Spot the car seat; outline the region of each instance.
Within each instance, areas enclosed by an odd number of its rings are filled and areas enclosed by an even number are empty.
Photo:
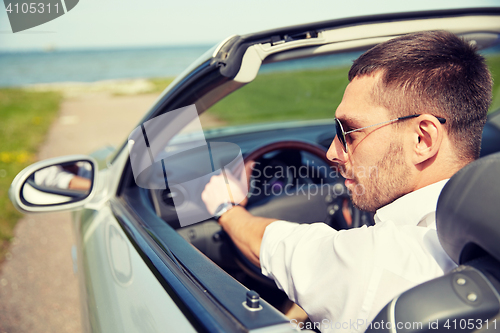
[[[493,153],[500,152],[500,109],[489,114],[487,121],[483,129],[482,136],[481,147],[481,151],[480,156],[482,157]]]
[[[437,231],[440,242],[446,252],[459,266],[448,274],[417,286],[396,297],[383,308],[368,327],[367,333],[378,332],[415,333],[432,332],[500,332],[500,170],[500,152],[479,159],[463,168],[452,177],[441,192],[438,202],[436,215]]]

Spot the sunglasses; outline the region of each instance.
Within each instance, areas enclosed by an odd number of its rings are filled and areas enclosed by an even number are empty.
[[[342,148],[346,154],[348,150],[346,140],[346,135],[351,133],[375,126],[387,124],[389,123],[407,119],[419,117],[422,114],[415,114],[413,115],[412,115],[401,117],[383,122],[368,126],[356,129],[351,130],[347,132],[345,132],[341,123],[339,119],[335,118],[336,134],[340,141],[342,145]],[[441,124],[445,124],[446,123],[446,119],[440,117],[436,117]]]

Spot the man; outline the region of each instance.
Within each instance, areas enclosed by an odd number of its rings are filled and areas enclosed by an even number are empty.
[[[364,331],[366,326],[393,297],[416,285],[442,275],[455,267],[440,245],[436,234],[435,211],[438,197],[447,180],[458,170],[479,156],[481,135],[491,97],[492,79],[484,60],[470,44],[447,32],[437,31],[410,34],[387,41],[369,50],[355,61],[349,72],[350,82],[336,111],[337,134],[326,156],[338,164],[345,178],[345,185],[351,190],[353,203],[361,209],[375,212],[376,226],[337,231],[321,223],[308,225],[255,217],[239,206],[223,211],[215,212],[222,200],[219,196],[225,184],[221,177],[213,177],[202,195],[209,211],[221,215],[219,223],[248,258],[262,269],[263,274],[275,280],[277,286],[306,311],[312,321],[322,323],[321,331]],[[241,198],[243,192],[232,195]]]

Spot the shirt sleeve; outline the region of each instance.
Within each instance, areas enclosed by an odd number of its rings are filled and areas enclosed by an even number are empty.
[[[261,272],[275,281],[278,287],[286,293],[290,299],[302,307],[313,322],[322,322],[327,318],[329,327],[334,323],[342,326],[341,330],[336,329],[330,330],[323,326],[321,332],[363,332],[366,328],[365,324],[372,321],[378,312],[394,297],[416,285],[442,275],[446,271],[450,269],[452,263],[440,245],[435,229],[413,225],[397,225],[390,220],[378,223],[374,226],[337,231],[323,223],[301,224],[282,221],[273,222],[266,228],[260,251]]]
[[[75,175],[65,171],[59,166],[52,166],[40,170],[36,172],[34,180],[37,185],[60,188],[61,189],[68,189],[70,181],[72,180]]]
[[[283,221],[278,221],[269,225],[265,231],[260,252],[260,258],[262,273],[276,282],[277,286],[287,294],[290,299],[301,306],[313,319],[332,318],[356,318],[362,309],[369,285],[368,277],[372,274],[373,266],[366,252],[373,246],[372,233],[365,227],[343,231],[337,231],[324,223],[300,224]]]

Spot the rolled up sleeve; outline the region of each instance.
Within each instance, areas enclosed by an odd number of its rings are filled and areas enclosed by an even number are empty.
[[[366,227],[348,232],[336,230],[323,223],[305,224],[300,224],[283,221],[278,221],[269,225],[265,231],[260,252],[261,271],[264,275],[274,280],[278,287],[286,293],[290,299],[301,306],[313,320],[321,320],[325,318],[340,318],[346,316],[356,318],[362,310],[368,287],[369,280],[365,278],[370,275],[373,267],[364,250],[370,248],[371,234]],[[352,310],[346,312],[346,307]]]

